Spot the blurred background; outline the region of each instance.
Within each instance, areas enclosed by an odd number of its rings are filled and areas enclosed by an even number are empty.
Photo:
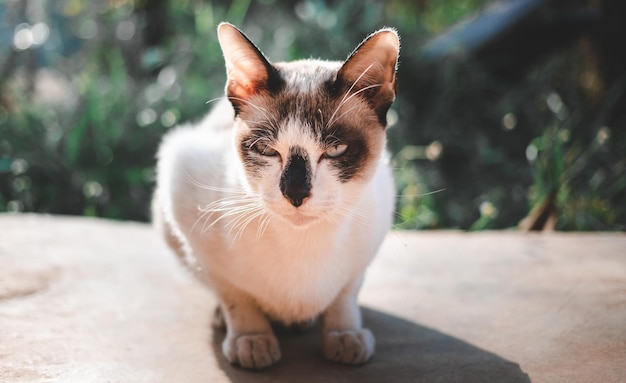
[[[229,21],[242,28],[273,62],[311,57],[341,60],[368,34],[385,25],[397,28],[402,38],[397,99],[389,113],[389,139],[399,192],[396,227],[403,229],[456,228],[466,230],[517,228],[528,230],[626,230],[626,2],[619,0],[480,0],[296,1],[256,0],[211,1],[189,0],[1,0],[0,5],[0,212],[33,212],[92,216],[141,221],[149,221],[149,204],[153,187],[155,154],[161,136],[177,123],[197,120],[209,110],[208,100],[224,95],[225,70],[215,31],[219,21]]]

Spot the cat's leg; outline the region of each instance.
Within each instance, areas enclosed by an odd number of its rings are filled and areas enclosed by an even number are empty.
[[[222,351],[229,362],[245,368],[253,368],[258,369],[270,366],[278,361],[281,357],[279,345],[271,327],[270,322],[251,297],[225,281],[215,282],[214,286],[219,296],[222,316],[226,326],[226,337],[222,344]]]
[[[215,309],[214,312],[211,323],[212,327],[217,330],[225,331],[227,327],[226,323],[221,306],[218,304]]]
[[[325,357],[332,361],[349,364],[361,364],[366,362],[373,356],[375,348],[375,340],[370,330],[362,327],[361,313],[357,301],[357,297],[362,281],[362,275],[346,286],[324,313],[322,317],[322,350]]]
[[[168,245],[181,260],[183,260],[187,257],[182,239],[178,236],[174,234],[174,230],[172,224],[165,218],[165,214],[159,198],[158,193],[154,194],[151,205],[152,222],[157,231],[162,233],[163,237]]]

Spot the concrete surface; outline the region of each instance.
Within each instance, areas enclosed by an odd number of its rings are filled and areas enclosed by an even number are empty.
[[[0,382],[440,382],[626,382],[626,236],[622,234],[565,234],[531,235],[514,232],[491,232],[471,234],[456,232],[392,233],[370,271],[361,296],[365,323],[377,335],[377,353],[371,363],[361,367],[347,367],[326,362],[320,355],[317,331],[279,334],[284,357],[278,365],[260,372],[246,372],[226,364],[218,350],[223,334],[213,333],[209,325],[215,299],[184,271],[148,225],[92,219],[27,215],[0,215]]]

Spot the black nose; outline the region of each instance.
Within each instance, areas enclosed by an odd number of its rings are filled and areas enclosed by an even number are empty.
[[[310,172],[311,172],[309,163],[304,157],[299,154],[292,154],[290,159],[281,178],[280,185],[280,189],[283,195],[290,201],[293,206],[297,207],[301,206],[305,198],[309,197],[311,193]]]
[[[298,207],[302,205],[304,199],[311,195],[308,189],[300,188],[294,188],[290,189],[283,193],[286,198],[290,201],[293,206]]]

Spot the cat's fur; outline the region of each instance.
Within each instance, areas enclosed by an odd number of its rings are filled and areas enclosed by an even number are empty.
[[[165,137],[158,152],[157,185],[153,206],[154,220],[171,247],[190,264],[198,276],[216,291],[227,332],[222,351],[230,362],[248,368],[262,368],[280,360],[280,350],[269,320],[289,325],[305,323],[321,315],[322,347],[324,356],[334,361],[356,364],[365,362],[373,355],[375,342],[370,331],[362,327],[357,297],[366,268],[376,253],[392,223],[395,190],[385,150],[385,115],[395,96],[395,75],[399,46],[398,36],[393,29],[383,29],[369,36],[343,63],[311,60],[271,64],[255,46],[234,26],[222,22],[218,28],[218,35],[225,59],[228,79],[226,89],[228,101],[220,102],[201,123],[177,127]]]

